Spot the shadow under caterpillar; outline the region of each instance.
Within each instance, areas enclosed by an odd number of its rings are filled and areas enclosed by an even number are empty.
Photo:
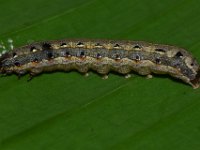
[[[90,70],[93,70],[105,76],[111,71],[126,75],[128,75],[132,71],[136,72],[141,75],[162,74],[168,74],[173,77],[177,78],[189,84],[194,88],[199,88],[200,72],[200,66],[194,57],[187,51],[185,49],[174,46],[150,43],[141,41],[125,41],[78,39],[66,39],[66,40],[38,42],[11,50],[5,53],[0,55],[0,74],[5,74],[5,75],[14,73],[20,76],[29,73],[32,77],[43,72],[60,71],[58,70],[65,71],[76,70],[82,73],[86,73]]]

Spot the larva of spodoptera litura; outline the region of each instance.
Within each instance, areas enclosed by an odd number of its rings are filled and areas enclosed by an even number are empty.
[[[200,70],[199,65],[195,58],[187,51],[182,48],[168,45],[156,44],[140,41],[122,41],[106,40],[66,39],[66,40],[38,42],[11,50],[1,55],[0,60],[0,74],[10,74],[14,73],[20,76],[29,73],[32,77],[43,72],[58,71],[65,71],[76,70],[82,73],[86,73],[90,70],[93,70],[102,75],[107,75],[111,71],[126,75],[133,71],[141,75],[162,74],[168,74],[189,84],[194,88],[199,88]]]

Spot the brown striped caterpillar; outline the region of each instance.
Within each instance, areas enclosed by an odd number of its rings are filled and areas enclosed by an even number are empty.
[[[199,65],[194,57],[190,53],[183,49],[174,46],[155,44],[139,41],[123,41],[101,40],[67,39],[67,40],[39,42],[17,48],[5,53],[0,56],[0,74],[10,74],[15,73],[20,76],[29,73],[32,77],[43,72],[59,70],[64,71],[77,70],[82,73],[86,73],[90,70],[93,70],[100,74],[107,75],[110,71],[114,71],[126,75],[133,71],[141,75],[162,74],[168,74],[173,77],[177,78],[189,84],[194,88],[199,88],[200,70]]]

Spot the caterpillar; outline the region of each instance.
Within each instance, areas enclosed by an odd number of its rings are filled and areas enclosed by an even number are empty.
[[[174,46],[157,44],[141,41],[128,41],[102,40],[80,39],[68,39],[64,40],[60,40],[41,42],[37,42],[11,50],[0,55],[0,74],[7,75],[13,73],[19,76],[29,73],[33,77],[43,72],[76,70],[82,73],[86,73],[90,70],[94,70],[99,74],[106,76],[111,71],[126,75],[133,71],[141,75],[163,74],[167,74],[188,84],[195,88],[199,88],[200,72],[200,67],[196,59],[187,51],[185,49]]]

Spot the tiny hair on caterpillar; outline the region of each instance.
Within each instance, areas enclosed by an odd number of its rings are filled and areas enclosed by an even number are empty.
[[[42,72],[63,71],[77,70],[79,72],[87,74],[89,70],[95,71],[106,78],[110,71],[116,72],[125,75],[125,77],[130,77],[129,72],[135,72],[141,75],[152,77],[152,74],[167,74],[190,85],[195,89],[199,87],[200,77],[200,67],[196,59],[191,54],[191,53],[184,49],[179,47],[169,45],[157,44],[141,41],[110,40],[88,39],[69,39],[37,42],[13,49],[13,41],[9,38],[10,48],[12,50],[6,51],[4,45],[0,44],[2,51],[0,55],[0,74],[6,75],[15,73],[14,74],[21,76],[28,73],[32,77],[42,73]]]

